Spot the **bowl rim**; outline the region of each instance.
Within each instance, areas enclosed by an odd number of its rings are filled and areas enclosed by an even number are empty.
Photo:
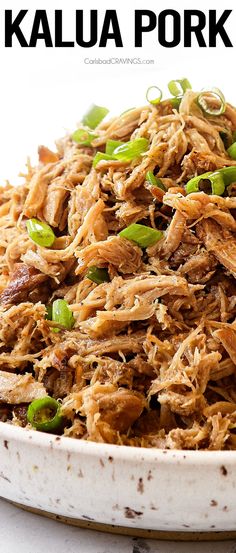
[[[148,448],[94,442],[85,440],[62,436],[58,436],[16,426],[6,423],[0,422],[0,438],[6,450],[10,449],[10,440],[18,442],[49,450],[58,450],[68,453],[75,453],[92,457],[106,458],[112,460],[134,462],[161,462],[165,464],[177,464],[183,460],[185,464],[196,465],[215,465],[219,466],[219,464],[236,465],[236,450],[205,451],[168,449]]]

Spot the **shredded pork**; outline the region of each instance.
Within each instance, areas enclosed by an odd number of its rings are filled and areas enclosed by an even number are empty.
[[[236,128],[236,109],[228,104],[223,115],[207,117],[196,104],[197,93],[186,91],[177,111],[169,101],[131,110],[100,125],[90,146],[79,146],[68,136],[57,142],[57,153],[40,145],[38,167],[29,167],[24,182],[19,188],[8,184],[0,188],[0,418],[11,424],[24,425],[28,423],[21,413],[32,400],[49,395],[60,400],[64,422],[63,431],[66,436],[94,441],[147,447],[189,449],[236,449],[236,199],[233,193],[217,196],[202,191],[186,195],[185,185],[192,176],[236,164],[229,156],[221,133],[231,140]],[[148,138],[149,149],[134,161],[102,160],[93,168],[93,159],[97,151],[104,151],[107,140],[132,140],[138,138]],[[162,230],[163,236],[156,244],[143,249],[132,241],[119,236],[119,232],[134,222]],[[47,317],[47,308],[56,298],[65,298],[73,314],[75,323],[72,329],[54,332],[55,324]],[[28,235],[25,221],[33,216],[53,227],[56,237],[53,247],[38,246]],[[87,271],[94,266],[107,269],[110,281],[97,284],[88,278]],[[146,171],[153,171],[166,187],[166,192],[146,181]]]

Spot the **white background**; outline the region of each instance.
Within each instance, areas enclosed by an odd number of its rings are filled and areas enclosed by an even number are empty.
[[[216,48],[199,48],[195,39],[191,48],[178,47],[169,49],[159,46],[157,30],[144,34],[143,48],[134,48],[134,9],[148,9],[157,13],[166,8],[177,9],[182,15],[184,9],[199,9],[208,14],[209,9],[217,9],[219,16],[224,8],[233,9],[235,5],[234,0],[228,0],[226,5],[215,0],[174,1],[170,0],[120,0],[84,0],[54,1],[24,0],[23,4],[18,0],[1,0],[0,17],[0,62],[1,72],[0,95],[1,161],[1,180],[8,178],[14,182],[19,171],[23,170],[27,154],[35,156],[38,144],[52,145],[55,138],[60,136],[68,129],[74,129],[77,122],[91,102],[109,107],[112,113],[118,113],[123,110],[145,102],[145,94],[148,86],[156,84],[167,94],[167,84],[170,79],[180,78],[187,76],[195,89],[208,88],[214,86],[220,87],[232,102],[235,97],[235,48],[225,48],[220,38]],[[88,37],[88,13],[90,9],[99,9],[99,31],[101,32],[105,9],[117,9],[124,48],[115,48],[112,40],[107,48],[45,48],[43,43],[35,48],[21,48],[15,38],[13,48],[4,49],[3,23],[4,9],[11,9],[16,13],[22,8],[30,10],[21,26],[26,37],[30,35],[35,8],[46,9],[53,37],[54,31],[54,9],[63,9],[64,40],[75,40],[75,9],[84,9],[86,33]],[[154,65],[86,65],[83,58],[106,58],[119,56],[148,58],[156,60]],[[230,37],[235,40],[236,9],[225,26]],[[203,34],[208,41],[208,27]]]
[[[0,184],[9,178],[12,183],[17,183],[19,170],[23,172],[27,154],[36,159],[37,144],[53,145],[54,138],[61,136],[65,131],[74,129],[78,120],[91,102],[108,106],[113,114],[145,102],[145,93],[148,86],[156,84],[167,94],[167,82],[171,79],[188,77],[195,89],[208,88],[214,86],[221,88],[229,100],[236,103],[235,80],[235,49],[225,48],[220,39],[216,48],[199,48],[195,41],[191,49],[182,48],[164,49],[158,45],[157,30],[145,35],[142,50],[134,48],[134,9],[149,9],[157,12],[167,8],[178,9],[182,14],[184,9],[200,9],[207,13],[209,9],[217,9],[220,15],[223,8],[234,9],[235,3],[231,0],[225,5],[214,0],[177,1],[155,0],[123,0],[119,2],[112,0],[53,1],[25,0],[23,4],[17,0],[1,0],[0,11],[0,66],[1,70],[0,93],[0,159],[1,175]],[[21,49],[15,41],[13,49],[3,49],[3,9],[14,9],[15,16],[20,8],[29,9],[30,13],[22,27],[27,36],[30,32],[34,9],[47,9],[52,31],[54,9],[64,9],[65,40],[74,40],[74,17],[76,9],[99,9],[99,30],[102,25],[104,10],[117,9],[124,46],[121,50],[111,46],[105,49],[96,48],[84,50],[80,48],[47,49],[43,46],[31,49]],[[78,551],[92,553],[133,553],[135,542],[130,538],[109,536],[67,527],[20,511],[0,500],[0,553],[38,553],[42,551],[54,551],[61,553]],[[140,553],[190,553],[234,553],[236,545],[231,542],[222,544],[187,544],[161,543],[146,541],[148,548],[142,550],[140,545]],[[155,60],[155,65],[86,65],[83,58],[108,58],[113,56],[150,58]],[[226,27],[231,39],[236,40],[236,8]]]

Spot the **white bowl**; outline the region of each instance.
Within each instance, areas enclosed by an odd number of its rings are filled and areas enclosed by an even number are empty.
[[[37,509],[72,519],[139,529],[170,532],[201,532],[236,531],[236,452],[206,452],[148,449],[94,443],[36,432],[0,423],[0,496],[28,507]]]

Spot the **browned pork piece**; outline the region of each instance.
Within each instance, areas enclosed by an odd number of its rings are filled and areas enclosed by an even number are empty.
[[[77,131],[59,140],[55,151],[39,146],[39,164],[33,168],[29,162],[22,186],[14,187],[8,183],[0,189],[0,421],[26,426],[28,404],[37,399],[54,398],[64,422],[54,431],[73,438],[138,447],[207,450],[236,449],[236,161],[230,157],[229,146],[233,143],[236,130],[236,109],[209,91],[210,111],[199,105],[199,93],[189,89],[173,103],[171,99],[129,110],[110,120],[106,117],[92,132],[80,122]],[[213,184],[201,174],[221,170]],[[213,111],[220,104],[220,115]]]
[[[132,391],[128,391],[124,389],[121,389],[117,391],[101,397],[98,401],[99,411],[101,420],[106,422],[113,428],[121,432],[125,432],[140,416],[145,406],[145,402],[142,396],[140,397]]]
[[[36,269],[25,264],[19,262],[15,267],[10,279],[9,283],[0,296],[0,303],[5,304],[12,304],[21,302],[27,299],[29,292],[33,290],[38,288],[47,278],[47,276],[41,273]]]

